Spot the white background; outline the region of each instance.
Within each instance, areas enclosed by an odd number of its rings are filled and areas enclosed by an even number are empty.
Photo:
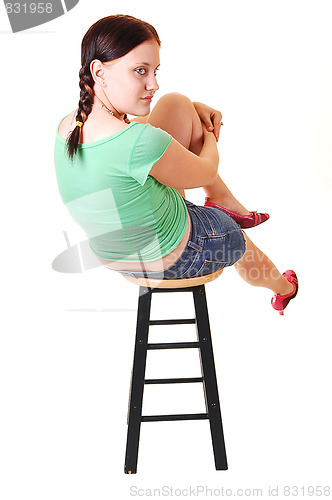
[[[128,1],[116,2],[82,0],[71,12],[43,26],[12,35],[4,8],[0,4],[1,102],[1,280],[3,292],[1,320],[0,368],[0,495],[3,500],[31,498],[53,500],[131,498],[130,486],[147,490],[164,486],[176,488],[186,497],[186,488],[199,485],[216,490],[261,487],[268,497],[268,488],[279,486],[279,497],[283,497],[283,486],[331,486],[331,328],[330,324],[331,236],[332,38],[330,1],[262,1]],[[250,236],[270,257],[281,271],[294,268],[299,276],[300,292],[281,317],[270,307],[270,291],[249,287],[229,268],[207,290],[229,470],[215,472],[208,421],[142,423],[137,476],[123,474],[126,434],[126,415],[136,320],[137,288],[116,274],[99,267],[80,274],[64,274],[53,271],[52,260],[67,247],[64,230],[72,246],[86,239],[69,217],[58,195],[53,163],[53,146],[56,127],[61,118],[77,106],[79,91],[80,41],[88,27],[100,17],[117,13],[131,14],[154,24],[162,40],[159,96],[175,90],[222,110],[224,125],[220,142],[220,174],[247,209],[270,212],[270,221],[250,231]],[[146,388],[145,414],[204,411],[202,393],[188,387]],[[148,360],[148,376],[198,376],[199,361],[179,352],[152,353]],[[190,316],[191,302],[173,297],[173,305],[155,303],[153,316]],[[193,334],[184,327],[167,338],[179,339]],[[203,203],[203,191],[187,192],[190,200]],[[298,491],[299,498],[310,498],[306,489]],[[164,330],[153,338],[165,338]]]

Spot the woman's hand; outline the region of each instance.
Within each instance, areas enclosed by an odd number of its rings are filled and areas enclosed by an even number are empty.
[[[222,116],[221,112],[214,109],[202,103],[197,102],[193,102],[195,109],[201,120],[206,127],[209,132],[213,132],[217,141],[218,141],[220,133],[220,129],[222,124]]]

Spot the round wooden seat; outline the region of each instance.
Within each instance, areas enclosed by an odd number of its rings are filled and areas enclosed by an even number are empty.
[[[218,278],[222,274],[223,268],[213,273],[203,276],[191,278],[181,279],[154,279],[146,278],[142,277],[138,278],[127,275],[123,275],[128,281],[137,285],[152,288],[184,288],[198,286],[205,284],[214,280]]]

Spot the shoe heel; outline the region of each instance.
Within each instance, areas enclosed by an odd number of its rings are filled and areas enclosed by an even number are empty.
[[[280,315],[284,315],[284,310],[282,310],[280,311],[279,312]]]

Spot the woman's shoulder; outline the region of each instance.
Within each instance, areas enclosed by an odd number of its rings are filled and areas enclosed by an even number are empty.
[[[151,145],[156,142],[165,141],[165,136],[172,137],[166,132],[144,121],[134,119],[128,124],[117,119],[112,116],[103,113],[98,115],[90,114],[82,129],[80,143],[87,144],[119,136],[119,133],[125,130],[131,130],[130,141],[133,141],[133,145],[136,145],[138,141],[146,146]],[[58,127],[58,136],[65,140],[74,128],[76,121],[76,109],[62,119]],[[129,140],[129,136],[126,135],[126,140]]]
[[[74,128],[76,111],[74,111],[68,115],[65,116],[61,121],[58,127],[58,134],[63,138],[67,138],[68,135],[70,131]]]
[[[127,124],[111,116],[106,115],[104,116],[98,116],[90,115],[82,128],[81,141],[79,142],[88,143],[95,142],[109,137],[116,134],[126,128]],[[58,133],[61,138],[66,139],[69,133],[74,129],[76,121],[76,110],[62,119],[58,128]]]

